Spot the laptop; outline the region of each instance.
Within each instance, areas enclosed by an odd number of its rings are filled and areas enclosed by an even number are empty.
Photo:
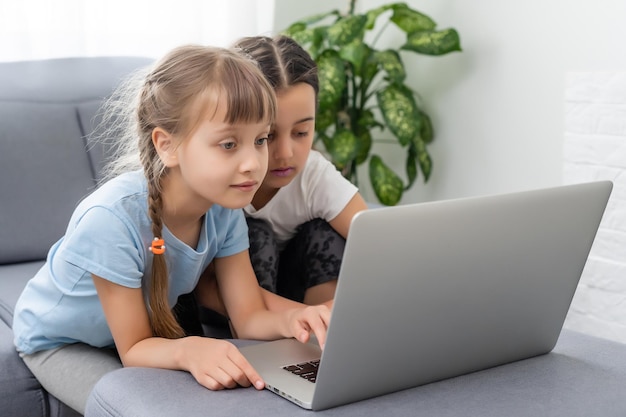
[[[354,216],[346,244],[325,349],[321,352],[315,341],[305,344],[286,339],[242,347],[241,351],[265,380],[267,389],[307,409],[322,410],[548,353],[555,346],[612,189],[612,182],[601,181],[504,194],[371,209]]]

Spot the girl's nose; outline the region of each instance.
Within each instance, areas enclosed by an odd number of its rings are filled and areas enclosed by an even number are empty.
[[[293,152],[291,140],[285,137],[277,137],[270,145],[270,149],[271,155],[274,159],[278,159],[283,160],[289,159],[293,156]]]
[[[263,148],[251,147],[244,152],[241,164],[241,168],[243,172],[256,172],[260,170],[267,170],[267,148],[265,147]]]

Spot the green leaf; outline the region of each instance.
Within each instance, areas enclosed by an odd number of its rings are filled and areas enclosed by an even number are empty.
[[[382,160],[379,156],[374,154],[370,159],[369,168],[370,181],[377,197],[381,203],[390,206],[396,205],[401,199],[403,192],[403,185],[402,181]]]
[[[363,67],[362,67],[360,72],[361,78],[363,83],[369,84],[378,73],[379,63],[376,57],[376,51],[371,49],[366,45],[368,52],[366,60]]]
[[[308,48],[308,51],[313,59],[317,59],[320,53],[324,48],[325,35],[326,31],[326,26],[318,26],[313,29],[313,32],[311,42]]]
[[[295,32],[290,34],[286,33],[287,36],[289,36],[301,46],[308,49],[309,46],[313,43],[314,39],[314,30],[308,28],[303,30]]]
[[[331,156],[333,162],[337,168],[341,170],[356,157],[359,145],[356,137],[350,130],[342,130],[335,133],[332,137],[324,136],[322,138],[324,144],[327,151]]]
[[[326,107],[322,108],[321,105],[316,112],[315,125],[315,130],[319,132],[323,132],[335,123],[336,114],[336,110],[332,107]]]
[[[355,161],[357,165],[364,163],[367,159],[369,155],[371,149],[372,143],[372,138],[371,134],[369,130],[361,130],[356,136],[358,144],[357,149],[357,153],[355,156]]]
[[[418,108],[416,104],[412,93],[410,89],[404,85],[395,83],[388,86],[383,90],[377,92],[377,98],[380,109],[384,119],[391,132],[397,137],[402,146],[408,145],[411,140],[420,134],[421,126],[421,121]]]
[[[432,123],[430,117],[424,112],[420,109],[421,125],[420,136],[424,143],[428,144],[432,142],[434,137],[434,133]]]
[[[401,4],[388,4],[371,10],[366,13],[366,30],[370,30],[374,28],[376,20],[380,15],[391,8],[396,7]]]
[[[440,31],[421,31],[409,33],[407,36],[407,41],[400,49],[414,51],[415,52],[423,54],[436,56],[446,54],[455,51],[461,51],[459,35],[455,29],[447,29]]]
[[[407,158],[406,163],[406,171],[408,180],[408,184],[405,186],[404,190],[410,189],[414,183],[418,175],[417,162],[417,151],[414,143],[411,143],[408,148]]]
[[[351,63],[354,67],[355,72],[360,73],[362,67],[365,60],[369,52],[367,46],[361,41],[363,40],[357,38],[348,44],[340,48],[339,53],[341,58]]]
[[[288,36],[293,37],[297,34],[307,29],[307,27],[306,23],[302,22],[295,22],[282,32],[284,34]]]
[[[424,182],[427,182],[429,180],[432,169],[432,160],[426,148],[424,141],[420,138],[416,137],[413,142],[415,146],[416,156],[417,154],[417,160],[421,170],[424,175]]]
[[[384,127],[375,117],[373,112],[368,109],[363,109],[358,117],[358,128],[361,130],[370,130],[376,127],[383,129]]]
[[[336,104],[342,96],[346,87],[346,82],[345,63],[340,57],[337,51],[331,50],[325,50],[317,59],[320,89],[318,95],[320,108],[323,110],[327,108],[334,108]]]
[[[351,15],[338,19],[333,25],[328,28],[327,37],[330,45],[336,45],[340,47],[349,43],[358,38],[362,39],[364,35],[364,30],[367,19],[365,15]]]
[[[381,68],[386,72],[389,78],[393,82],[401,82],[405,79],[406,75],[405,69],[400,56],[395,50],[387,49],[389,50],[375,52],[375,57],[376,61],[380,64]]]
[[[326,27],[322,26],[320,26],[313,28],[308,28],[290,34],[285,32],[286,35],[289,36],[307,51],[313,59],[316,59],[324,41]]]
[[[410,8],[405,5],[397,5],[393,8],[394,12],[390,19],[394,23],[405,32],[409,33],[418,31],[431,30],[435,29],[436,23],[428,16]]]

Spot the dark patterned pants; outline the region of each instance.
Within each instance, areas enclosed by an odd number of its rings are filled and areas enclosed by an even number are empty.
[[[300,226],[296,234],[282,251],[279,251],[275,236],[269,224],[262,220],[247,218],[250,243],[250,256],[254,270],[260,285],[270,291],[296,301],[302,301],[307,289],[337,278],[339,273],[345,245],[345,239],[332,228],[326,221],[319,219],[312,220]]]
[[[260,286],[270,291],[296,301],[302,302],[306,291],[309,288],[337,278],[338,276],[346,240],[339,234],[324,220],[314,219],[300,226],[296,234],[282,251],[279,251],[275,235],[268,223],[262,220],[248,218],[251,261]],[[202,322],[227,328],[227,320],[211,310],[199,307],[193,293],[180,295],[174,310],[178,321],[188,335],[203,335]]]

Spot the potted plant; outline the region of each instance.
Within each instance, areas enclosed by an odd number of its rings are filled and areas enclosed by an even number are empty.
[[[435,56],[461,50],[459,35],[454,28],[437,30],[435,22],[429,17],[411,8],[404,3],[391,3],[360,13],[355,13],[355,0],[350,0],[348,13],[343,14],[335,10],[305,18],[289,26],[284,32],[306,48],[318,65],[320,82],[319,105],[316,123],[316,145],[321,141],[331,160],[347,179],[358,185],[357,166],[368,161],[370,182],[379,201],[386,205],[398,204],[404,191],[412,187],[421,170],[425,183],[430,178],[432,163],[427,147],[433,139],[433,129],[430,118],[418,101],[416,93],[405,82],[406,74],[401,55],[402,51]],[[372,134],[375,129],[389,130],[398,144],[406,151],[406,184],[394,170],[384,163],[380,156],[371,152],[374,139]],[[375,49],[376,42],[390,22],[406,34],[404,44],[395,49]],[[386,23],[374,37],[365,36],[375,29],[380,16],[386,16]]]

